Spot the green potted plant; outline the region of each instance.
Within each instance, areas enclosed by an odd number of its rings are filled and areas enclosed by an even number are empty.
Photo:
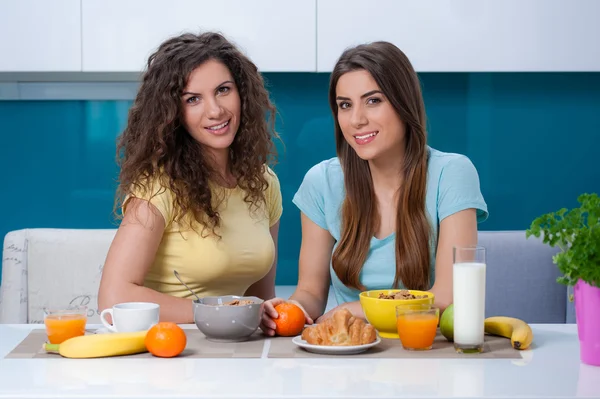
[[[558,267],[562,274],[557,281],[568,286],[573,286],[576,317],[580,347],[580,356],[583,363],[600,367],[600,198],[596,193],[590,194],[585,193],[578,197],[579,207],[568,210],[564,208],[538,217],[532,223],[530,227],[526,232],[526,236],[544,237],[542,242],[561,249],[553,258],[553,261]]]

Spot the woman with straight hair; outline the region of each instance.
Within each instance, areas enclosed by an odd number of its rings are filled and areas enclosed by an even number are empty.
[[[453,301],[452,276],[453,246],[477,245],[477,224],[488,217],[487,206],[481,193],[478,174],[472,162],[464,155],[441,152],[427,145],[425,108],[418,77],[406,55],[393,44],[380,41],[347,49],[338,60],[331,75],[329,90],[329,101],[334,119],[337,157],[320,162],[308,171],[292,202],[301,210],[302,238],[299,261],[299,281],[294,294],[286,301],[296,303],[304,310],[307,323],[324,320],[339,308],[347,308],[355,316],[365,318],[359,300],[360,292],[366,290],[400,288],[432,291],[437,305],[443,310]],[[261,327],[267,335],[274,335],[276,313],[274,306],[287,300],[275,298],[266,303]],[[324,315],[330,284],[339,306]]]

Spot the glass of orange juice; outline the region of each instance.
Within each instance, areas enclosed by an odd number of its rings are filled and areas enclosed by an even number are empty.
[[[59,344],[70,338],[84,335],[87,321],[87,306],[80,306],[66,309],[44,309],[44,322],[49,342],[52,344]]]
[[[419,305],[407,305],[396,306],[396,315],[398,335],[404,349],[409,350],[427,350],[431,349],[436,335],[439,318],[439,308],[435,306],[427,304]]]

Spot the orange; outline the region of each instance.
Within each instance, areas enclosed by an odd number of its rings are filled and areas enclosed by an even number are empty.
[[[276,327],[275,332],[281,336],[295,336],[301,333],[305,324],[305,315],[301,308],[292,303],[282,303],[274,307],[280,317],[274,320]]]
[[[149,352],[158,357],[174,357],[180,354],[185,349],[187,342],[187,338],[183,329],[176,324],[171,322],[159,322],[159,323],[150,328],[145,338],[145,345]]]

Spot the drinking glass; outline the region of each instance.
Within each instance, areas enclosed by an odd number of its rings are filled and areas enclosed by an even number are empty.
[[[44,322],[48,339],[51,344],[59,344],[70,338],[84,335],[87,321],[87,306],[79,306],[68,308],[44,308]]]
[[[460,353],[478,353],[483,352],[484,338],[485,303],[486,281],[486,253],[485,248],[479,246],[453,247],[453,290],[454,324],[454,346],[456,351]]]
[[[425,304],[421,305],[400,305],[396,306],[396,314],[398,335],[404,349],[409,350],[427,350],[431,349],[437,332],[437,328],[439,320],[439,308],[432,305]]]

